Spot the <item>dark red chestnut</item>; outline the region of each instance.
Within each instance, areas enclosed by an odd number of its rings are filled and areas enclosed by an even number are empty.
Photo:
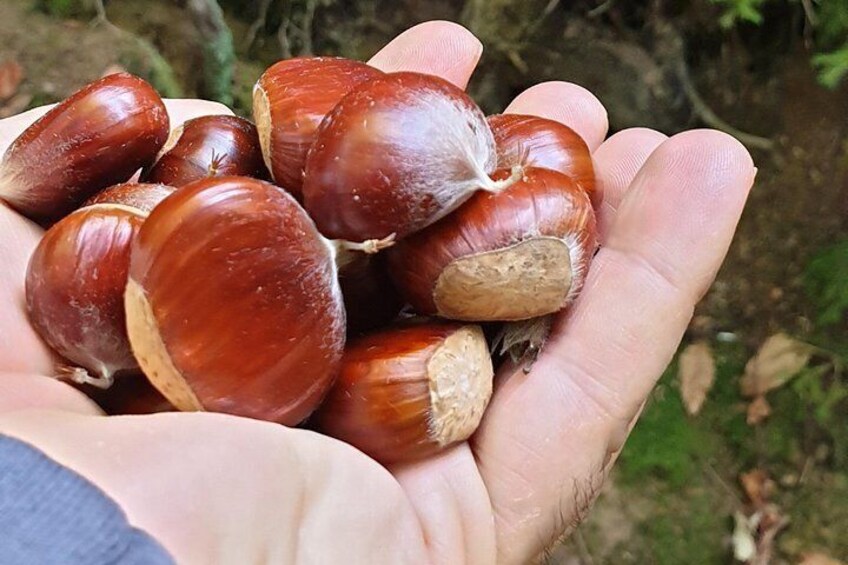
[[[430,456],[470,437],[478,427],[492,393],[493,367],[484,335],[479,326],[442,322],[422,321],[384,330],[352,341],[345,350],[340,377],[311,423],[322,432],[351,444],[378,461],[387,464]]]
[[[349,91],[358,85],[382,75],[381,71],[357,61],[332,57],[301,57],[278,62],[265,71],[255,86],[253,97],[253,115],[258,128],[265,162],[273,177],[274,181],[301,200],[303,177],[307,153],[315,138],[316,132],[323,119]]]
[[[454,210],[478,190],[497,192],[515,179],[492,180],[489,176],[495,169],[497,158],[493,136],[482,112],[463,91],[447,81],[428,75],[405,72],[385,75],[362,84],[345,96],[323,122],[307,159],[303,189],[305,206],[324,235],[334,239],[360,241],[384,238],[394,233],[399,239],[431,224]]]
[[[581,289],[596,247],[595,216],[588,196],[570,177],[548,169],[527,168],[522,180],[497,194],[479,192],[455,212],[433,225],[401,241],[389,251],[390,271],[401,293],[419,313],[459,320],[480,321],[501,321],[522,320],[556,312],[571,302]],[[502,169],[494,178],[505,178],[511,173]]]
[[[173,130],[154,164],[143,175],[144,181],[152,183],[161,183],[177,187],[208,177],[223,176],[247,176],[266,180],[269,176],[263,160],[256,127],[249,121],[239,117],[226,115],[195,117]]]
[[[200,180],[180,188],[151,212],[134,243],[125,300],[128,332],[132,349],[144,373],[161,393],[179,409],[222,412],[293,425],[306,418],[316,408],[337,375],[345,339],[345,313],[335,265],[335,248],[320,235],[311,220],[290,194],[269,183],[245,177],[222,177]]]
[[[597,188],[591,154],[585,142],[577,133],[567,126],[559,122],[536,116],[513,114],[501,114],[488,116],[488,122],[493,132],[498,152],[498,168],[510,168],[518,164],[555,170],[569,176],[588,193],[596,210],[600,204],[603,196]]]
[[[151,163],[167,138],[169,125],[166,109],[160,97],[147,82],[126,72],[107,76],[88,85],[52,109],[28,128],[12,143],[0,163],[0,198],[24,215],[41,223],[53,222],[77,208],[85,199],[106,187],[126,181],[139,169]]]

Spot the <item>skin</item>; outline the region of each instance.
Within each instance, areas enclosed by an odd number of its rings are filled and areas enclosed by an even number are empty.
[[[529,375],[503,367],[497,378],[495,395],[481,427],[472,440],[429,460],[385,469],[351,447],[313,433],[224,415],[192,413],[103,418],[92,404],[74,390],[52,380],[52,356],[29,327],[23,308],[23,282],[27,260],[42,233],[33,224],[0,205],[0,312],[0,403],[0,432],[26,440],[101,487],[123,507],[132,523],[154,535],[180,562],[417,563],[523,563],[531,561],[585,515],[655,383],[674,354],[699,299],[707,291],[726,253],[756,173],[749,153],[735,139],[716,131],[693,131],[670,137],[645,129],[624,130],[607,139],[607,115],[601,103],[584,88],[559,81],[536,85],[518,96],[505,111],[543,116],[561,121],[582,135],[593,152],[599,181],[607,196],[600,215],[602,248],[592,264],[584,291],[571,309],[558,317],[551,340]],[[458,25],[431,21],[404,32],[370,60],[382,70],[411,70],[438,74],[464,88],[483,50],[478,40]],[[171,101],[172,127],[192,116],[222,112],[221,106],[201,101]],[[0,122],[0,151],[42,111],[36,110]]]

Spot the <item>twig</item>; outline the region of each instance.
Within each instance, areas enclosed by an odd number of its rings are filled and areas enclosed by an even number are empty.
[[[256,36],[260,29],[265,27],[267,20],[267,16],[272,0],[260,0],[259,10],[257,17],[251,25],[246,35],[243,46],[246,52],[252,47],[256,39]]]
[[[589,18],[595,18],[599,17],[609,11],[614,5],[616,0],[606,0],[606,1],[586,13]]]
[[[278,42],[280,46],[280,51],[282,59],[288,59],[292,57],[290,43],[288,39],[287,30],[289,23],[289,18],[284,17],[281,22],[276,34]]]
[[[710,108],[697,91],[690,77],[687,65],[682,57],[677,66],[677,74],[686,95],[695,113],[706,125],[725,132],[735,137],[744,144],[750,147],[768,151],[773,150],[774,146],[774,140],[745,132],[734,127],[723,120]]]
[[[800,0],[803,7],[807,21],[808,21],[810,26],[816,27],[818,23],[818,18],[813,6],[811,0]]]
[[[724,480],[710,463],[706,461],[705,465],[707,469],[720,486],[737,502],[739,506],[743,506],[744,502],[738,495],[736,491]]]
[[[306,55],[311,55],[313,47],[312,46],[313,24],[317,1],[315,0],[307,0],[301,28],[301,54]]]

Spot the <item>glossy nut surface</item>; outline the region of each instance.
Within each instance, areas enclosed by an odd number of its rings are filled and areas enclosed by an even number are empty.
[[[570,303],[581,289],[596,246],[595,219],[588,195],[568,177],[553,170],[530,168],[525,171],[523,179],[498,194],[478,193],[450,216],[402,241],[389,251],[390,271],[403,295],[419,313],[469,321],[500,321],[521,320],[556,312]],[[505,176],[508,171],[502,170],[494,177]]]
[[[131,243],[144,220],[144,214],[136,209],[120,205],[100,204],[80,209],[53,225],[45,234],[30,260],[26,281],[27,306],[31,323],[45,342],[64,358],[89,372],[88,376],[107,387],[116,373],[137,368],[128,342],[122,294],[127,282]]]
[[[345,339],[345,317],[332,249],[299,205],[287,192],[266,182],[244,177],[223,177],[198,181],[181,188],[155,208],[144,224],[133,247],[129,279],[125,296],[130,342],[143,371],[160,392],[179,409],[216,411],[293,425],[304,419],[316,408],[336,376]]]
[[[324,235],[331,238],[355,241],[384,238],[394,233],[399,239],[434,222],[456,208],[479,189],[496,189],[488,174],[495,170],[496,154],[492,134],[480,109],[462,90],[442,79],[428,75],[404,72],[389,74],[363,84],[344,97],[322,124],[315,142],[308,155],[304,185],[304,205]]]
[[[430,456],[471,436],[479,424],[492,393],[493,368],[484,336],[479,326],[430,321],[387,329],[352,341],[346,349],[340,377],[315,417],[315,424],[322,432],[347,442],[382,463],[392,463]]]
[[[0,163],[0,198],[24,215],[41,223],[51,223],[75,209],[87,198],[106,187],[128,180],[136,171],[152,162],[167,138],[169,125],[166,109],[160,97],[148,83],[127,72],[107,76],[86,86],[52,109],[23,132],[10,146]]]
[[[528,166],[551,169],[567,175],[588,193],[596,211],[602,200],[602,195],[597,187],[591,154],[585,142],[577,133],[567,126],[559,122],[536,116],[516,114],[501,114],[489,116],[487,120],[493,132],[498,152],[498,168],[510,168],[522,162]]]
[[[318,128],[325,117],[350,90],[362,83],[381,76],[382,72],[359,61],[333,57],[299,57],[278,62],[265,71],[255,86],[253,95],[254,105],[253,110],[255,122],[259,130],[262,149],[266,164],[277,184],[301,199],[304,170],[308,151],[315,139]]]
[[[195,118],[187,121],[172,131],[156,161],[142,176],[145,182],[158,183],[179,187],[194,181],[217,176],[247,176],[260,179],[269,179],[263,159],[256,128],[251,122],[240,117],[227,115],[215,115]]]

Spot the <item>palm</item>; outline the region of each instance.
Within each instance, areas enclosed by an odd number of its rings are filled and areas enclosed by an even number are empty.
[[[176,555],[206,558],[226,549],[216,527],[187,529],[185,525],[219,512],[230,517],[215,525],[239,543],[239,557],[255,552],[320,550],[322,558],[385,555],[388,563],[430,558],[433,562],[494,562],[522,562],[536,554],[580,517],[601,483],[649,391],[672,356],[697,301],[712,280],[730,242],[755,173],[747,151],[730,137],[711,131],[691,132],[670,138],[648,130],[626,130],[604,142],[608,125],[602,105],[584,89],[565,83],[545,83],[522,93],[506,111],[540,115],[562,121],[582,135],[594,152],[597,175],[606,194],[600,218],[602,248],[592,266],[584,292],[569,313],[557,320],[552,338],[530,375],[503,370],[488,412],[474,440],[433,459],[391,469],[392,475],[353,449],[314,434],[225,416],[181,414],[109,419],[52,414],[0,418],[0,430],[32,438],[51,455],[91,478],[120,501],[135,522],[161,539]],[[0,296],[5,297],[0,322],[0,371],[49,375],[51,358],[27,323],[22,303],[25,264],[40,235],[36,227],[0,206]],[[371,61],[384,70],[404,69],[435,73],[464,87],[479,57],[479,43],[459,26],[430,22],[397,38]],[[50,384],[50,394],[25,394],[19,376],[13,385],[25,405],[75,404],[82,412],[91,408]],[[23,116],[0,122],[0,151],[32,119]],[[219,110],[199,102],[171,107],[174,121]],[[173,480],[173,473],[191,477],[190,484]]]

